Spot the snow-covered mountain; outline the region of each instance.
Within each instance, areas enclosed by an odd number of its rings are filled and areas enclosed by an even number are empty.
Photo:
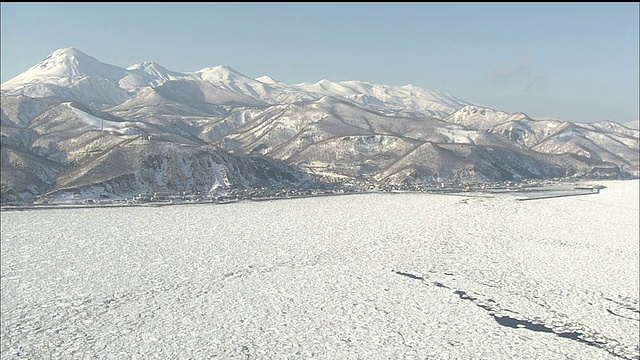
[[[587,124],[576,124],[564,121],[554,120],[535,120],[524,118],[499,124],[488,129],[489,132],[500,134],[511,140],[537,152],[551,154],[570,154],[589,159],[601,160],[619,164],[633,168],[637,168],[640,164],[638,148],[638,139],[640,135],[640,131],[627,128],[619,124],[607,121],[596,122]]]
[[[102,63],[96,59],[73,48],[57,50],[49,56],[23,73],[2,84],[2,93],[10,95],[23,95],[35,98],[52,98],[58,100],[68,100],[77,101],[89,104],[98,108],[110,106],[120,103],[128,99],[128,93],[117,85],[120,80],[127,76],[126,70],[115,66]]]
[[[161,84],[165,81],[184,78],[186,75],[176,72],[170,71],[155,62],[145,61],[131,66],[126,69],[127,71],[125,76],[118,81],[119,88],[131,93],[141,88],[149,86],[157,86]]]
[[[176,124],[154,124],[136,121],[126,121],[90,110],[69,102],[50,104],[38,114],[25,119],[16,119],[10,115],[20,108],[42,108],[40,101],[20,96],[2,96],[2,142],[1,153],[3,196],[9,201],[23,200],[29,202],[39,195],[50,197],[84,194],[90,197],[105,196],[131,197],[137,194],[162,191],[168,192],[198,191],[204,193],[215,190],[222,185],[219,180],[223,174],[228,187],[254,187],[313,181],[309,175],[280,161],[264,158],[248,157],[233,155],[205,143]]]
[[[196,83],[200,83],[199,87],[215,87],[236,94],[240,94],[271,105],[319,99],[324,96],[330,96],[350,102],[366,109],[403,116],[431,116],[442,118],[468,103],[447,94],[424,89],[410,85],[402,86],[389,86],[358,81],[334,82],[322,80],[315,83],[289,84],[278,82],[267,76],[254,79],[242,74],[229,66],[223,65],[209,67],[187,74],[171,71],[154,62],[147,61],[133,65],[125,69],[104,63],[74,48],[58,49],[49,56],[23,73],[2,84],[2,93],[9,95],[23,95],[36,98],[53,98],[59,100],[78,101],[100,110],[123,103],[143,89],[150,87],[155,88],[170,80],[189,80]],[[255,105],[256,101],[247,101],[248,105]]]
[[[219,169],[226,168],[234,186],[251,186],[259,183],[248,179],[263,179],[262,183],[275,183],[284,179],[308,181],[307,174],[325,179],[363,179],[375,182],[412,183],[448,180],[461,182],[507,180],[564,176],[639,176],[639,130],[608,121],[585,124],[576,124],[559,120],[535,120],[522,113],[509,113],[469,103],[447,94],[410,85],[393,86],[357,81],[333,82],[325,79],[314,83],[287,84],[266,76],[251,78],[226,65],[209,67],[190,73],[175,72],[149,61],[122,68],[104,63],[74,48],[57,50],[41,62],[1,85],[2,188],[27,200],[43,194],[102,189],[103,195],[150,190],[184,191],[190,187],[200,190],[214,186],[211,179],[220,179]],[[154,176],[147,174],[151,157],[165,165],[154,167]]]
[[[253,79],[242,74],[230,67],[224,65],[220,66],[205,68],[194,73],[197,77],[233,92],[240,93],[254,97],[271,104],[280,104],[301,101],[315,100],[327,96],[346,101],[363,108],[397,116],[428,116],[442,118],[468,103],[445,93],[423,89],[412,85],[400,86],[391,86],[358,81],[352,81],[334,82],[324,79],[314,83],[288,84],[277,81],[267,76],[260,77]]]
[[[640,120],[637,120],[629,122],[622,124],[625,126],[629,128],[637,130],[640,129]]]
[[[487,130],[492,127],[499,124],[514,121],[529,119],[527,115],[523,113],[510,113],[476,105],[468,105],[459,109],[443,120],[456,124],[460,124],[466,127],[482,130]]]

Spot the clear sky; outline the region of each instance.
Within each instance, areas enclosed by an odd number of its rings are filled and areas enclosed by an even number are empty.
[[[103,62],[124,67],[143,61],[155,61],[169,70],[191,72],[209,66],[225,64],[250,77],[268,75],[279,81],[290,83],[315,82],[325,78],[334,81],[357,80],[394,85],[410,84],[447,93],[466,101],[506,111],[522,111],[533,117],[548,117],[577,122],[611,120],[623,123],[639,119],[639,3],[305,3],[5,3],[1,4],[1,77],[3,82],[28,69],[59,48],[75,47]]]

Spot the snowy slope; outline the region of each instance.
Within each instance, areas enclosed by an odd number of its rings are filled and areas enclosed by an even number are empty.
[[[466,181],[490,181],[494,180],[560,176],[565,173],[557,163],[551,159],[527,153],[529,149],[498,134],[472,129],[431,118],[416,119],[386,116],[359,108],[347,102],[327,97],[318,100],[293,104],[274,106],[263,112],[247,111],[222,119],[200,136],[216,140],[218,145],[236,153],[260,154],[313,168],[316,173],[322,172],[333,175],[352,177],[370,177],[378,181],[399,182],[429,182],[438,179],[461,179],[459,174],[475,167],[476,171],[472,171],[462,178]]]
[[[500,135],[537,152],[549,154],[571,154],[590,159],[618,164],[624,167],[628,167],[633,174],[638,174],[638,168],[640,164],[640,132],[612,122],[605,121],[586,124],[577,124],[556,120],[533,120],[528,118],[503,123],[490,128],[489,132]]]
[[[595,131],[599,131],[611,134],[618,134],[629,137],[639,137],[640,133],[639,129],[631,127],[626,124],[622,125],[618,123],[610,121],[597,121],[599,122],[583,123],[577,123],[576,125]]]
[[[526,118],[522,119],[500,123],[488,129],[488,132],[498,134],[515,142],[523,145],[527,147],[532,147],[551,136],[559,133],[573,125],[569,122],[557,120],[535,120]]]
[[[636,120],[623,124],[623,125],[629,128],[637,130],[640,129],[640,120]]]
[[[303,83],[295,86],[301,89],[326,96],[330,96],[350,102],[367,109],[397,116],[406,116],[419,117],[424,116],[442,118],[469,103],[463,101],[445,93],[424,89],[412,85],[398,86],[393,86],[357,81],[334,82],[324,79],[315,83]]]
[[[155,87],[147,87],[142,89],[125,102],[105,110],[120,117],[150,121],[157,118],[167,118],[214,117],[228,115],[231,110],[237,108],[243,108],[247,106],[264,107],[265,103],[252,97],[239,93],[231,92],[207,82],[186,78],[166,81]]]
[[[279,104],[310,100],[318,98],[320,96],[296,89],[288,84],[276,82],[276,81],[267,77],[263,78],[266,82],[251,78],[226,65],[221,65],[213,67],[208,67],[195,72],[194,74],[197,78],[221,88],[232,92],[246,95],[270,104]]]
[[[314,83],[288,84],[277,81],[267,76],[260,77],[253,79],[228,66],[217,66],[203,69],[195,72],[196,77],[231,91],[251,96],[271,104],[278,104],[312,100],[327,96],[346,101],[366,109],[397,116],[411,116],[443,118],[469,103],[463,101],[445,93],[423,89],[412,85],[400,86],[393,86],[357,81],[334,82],[324,79]]]
[[[118,81],[118,85],[124,90],[128,92],[134,92],[141,88],[150,86],[153,87],[160,85],[165,81],[186,78],[185,74],[170,71],[155,62],[146,61],[141,63],[135,64],[127,68],[127,74]]]
[[[496,125],[512,121],[525,120],[530,119],[523,113],[510,113],[476,105],[467,105],[444,119],[444,121],[462,125],[471,129],[486,130]]]
[[[17,89],[33,83],[54,83],[60,86],[70,85],[76,80],[83,77],[100,78],[114,82],[116,82],[126,75],[126,71],[119,67],[103,63],[92,57],[74,48],[66,48],[57,50],[37,64],[26,71],[11,79],[3,83],[3,88],[8,88]]]
[[[252,158],[235,156],[211,147],[179,147],[168,143],[134,140],[120,146],[102,151],[87,159],[78,166],[58,176],[56,184],[39,201],[53,203],[70,197],[79,192],[89,194],[93,197],[131,197],[141,193],[166,192],[177,194],[184,192],[197,192],[206,193],[226,188],[249,188],[298,183],[312,180],[309,176],[302,172],[281,162],[262,158]]]
[[[30,121],[48,108],[52,103],[38,99],[31,98],[20,95],[15,96],[3,95],[0,99],[0,124],[3,126],[26,126]]]

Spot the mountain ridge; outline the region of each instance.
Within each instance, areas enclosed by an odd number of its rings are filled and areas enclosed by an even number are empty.
[[[322,179],[335,181],[410,184],[442,182],[485,182],[570,176],[587,177],[637,177],[639,173],[639,131],[611,121],[576,123],[552,119],[534,119],[523,113],[511,113],[469,103],[448,94],[411,85],[394,86],[358,81],[335,82],[325,79],[313,83],[285,84],[266,75],[253,79],[226,65],[207,67],[191,73],[174,72],[152,61],[145,61],[123,68],[104,63],[74,48],[59,49],[23,73],[2,84],[2,181],[5,201],[9,192],[26,201],[43,201],[54,192],[73,192],[78,185],[86,195],[94,184],[105,197],[118,186],[112,195],[154,190],[187,191],[197,177],[220,177],[219,169],[227,166],[226,161],[244,165],[245,174],[231,170],[226,172],[239,179],[277,179],[266,183],[275,184],[286,174],[307,183]],[[121,174],[128,181],[112,180],[113,172],[95,157],[99,155],[114,159],[130,158],[134,167]],[[132,156],[133,146],[138,154],[150,154],[151,149],[165,149],[154,155],[163,157],[163,165],[151,178],[143,167],[145,155]],[[69,182],[67,175],[81,170],[92,175],[81,182]],[[160,181],[168,176],[177,176],[191,181]],[[254,181],[236,181],[234,186],[254,186]],[[213,166],[203,166],[203,160],[220,162]],[[257,160],[263,161],[260,166],[247,165]],[[271,174],[270,168],[281,169]]]

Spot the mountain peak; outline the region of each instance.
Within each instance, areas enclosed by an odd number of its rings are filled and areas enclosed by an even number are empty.
[[[230,66],[225,64],[221,64],[223,65],[218,65],[212,68],[217,69],[222,71],[237,72],[237,71]]]
[[[66,48],[58,49],[38,64],[29,70],[36,68],[45,71],[52,70],[55,72],[60,71],[64,72],[66,76],[72,76],[77,75],[80,65],[88,62],[91,63],[99,63],[98,60],[82,52],[76,48],[72,47],[70,48]]]
[[[221,73],[229,73],[238,74],[240,73],[231,67],[232,66],[226,65],[218,65],[216,66],[210,67],[206,67],[200,70],[196,71],[196,73],[208,73],[212,72]]]
[[[155,62],[151,61],[142,61],[144,62],[137,63],[128,67],[127,70],[139,70],[147,68],[165,69],[162,66]]]
[[[66,56],[72,56],[81,55],[88,56],[86,54],[74,47],[70,47],[68,48],[61,48],[56,50],[50,55],[51,57]]]
[[[44,97],[58,98],[67,100],[83,102],[99,108],[109,107],[124,101],[129,97],[118,85],[119,81],[126,76],[126,70],[116,66],[103,63],[75,48],[71,47],[56,50],[44,59],[27,70],[2,84],[2,91],[8,94],[20,94],[35,98]]]
[[[234,69],[230,66],[226,65],[219,65],[212,67],[206,67],[202,69],[195,72],[195,74],[203,80],[212,81],[232,81],[238,78],[248,78],[244,75]]]
[[[143,62],[132,65],[127,68],[127,71],[136,74],[132,78],[131,74],[127,76],[127,82],[120,81],[119,84],[122,88],[126,88],[129,91],[134,91],[134,89],[150,85],[156,86],[164,81],[186,76],[183,74],[168,70],[156,62],[150,61],[143,61]],[[135,76],[138,77],[136,80]]]
[[[34,67],[38,67],[39,69],[58,67],[56,66],[64,65],[72,69],[82,65],[97,63],[102,64],[98,60],[74,47],[64,48],[56,50]]]
[[[316,84],[323,85],[328,85],[335,84],[335,83],[327,79],[321,79],[321,80],[316,83]]]
[[[261,82],[264,83],[269,84],[273,84],[278,83],[278,81],[269,76],[265,76],[267,75],[260,77],[256,78],[256,80]]]
[[[99,60],[86,54],[74,47],[57,49],[44,59],[23,73],[4,83],[2,87],[18,87],[30,83],[47,81],[47,79],[58,81],[54,79],[64,80],[63,83],[76,79],[86,77],[104,78],[108,79],[121,78],[121,73],[125,70],[118,67],[100,62]]]
[[[480,105],[466,105],[449,116],[443,120],[444,121],[457,124],[460,124],[472,129],[487,130],[493,126],[511,121],[526,120],[530,119],[527,115],[521,112],[513,113],[503,111]]]

